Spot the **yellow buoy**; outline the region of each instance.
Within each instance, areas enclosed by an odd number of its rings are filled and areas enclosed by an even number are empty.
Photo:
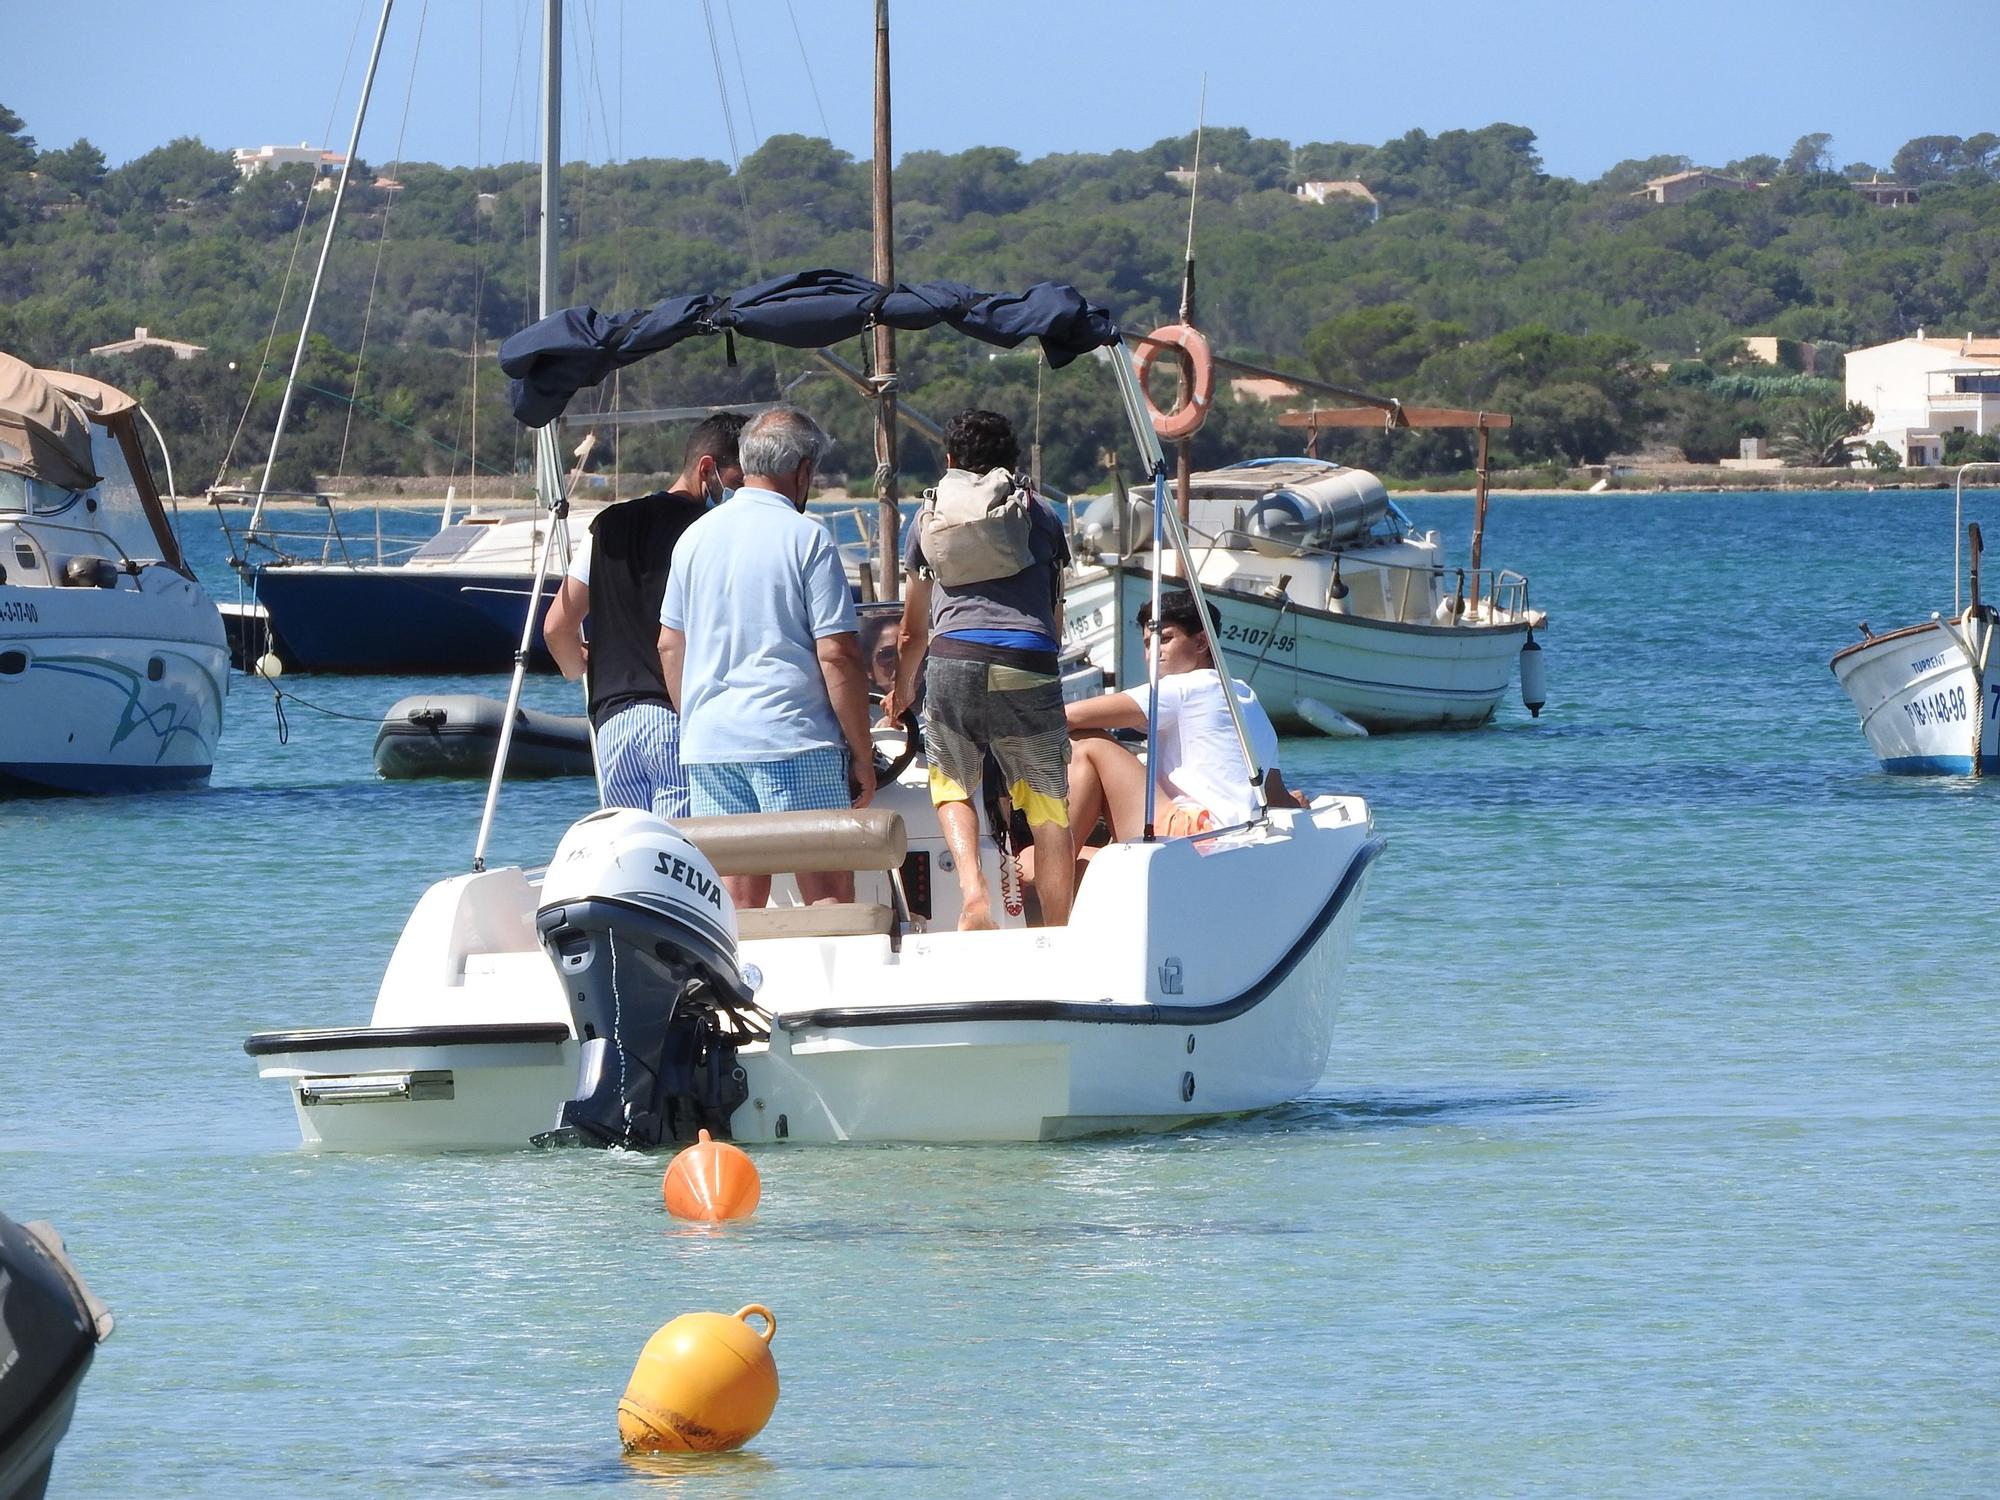
[[[645,1345],[618,1408],[619,1431],[626,1453],[726,1451],[743,1445],[766,1425],[779,1397],[778,1373],[768,1346],[775,1333],[775,1317],[767,1307],[752,1303],[730,1317],[714,1313],[686,1313],[659,1329]],[[748,1324],[753,1315],[766,1324],[760,1333]]]
[[[713,1222],[747,1217],[756,1210],[762,1193],[758,1173],[746,1153],[728,1142],[713,1142],[707,1129],[698,1131],[698,1142],[675,1155],[663,1178],[663,1200],[668,1211],[680,1218]]]

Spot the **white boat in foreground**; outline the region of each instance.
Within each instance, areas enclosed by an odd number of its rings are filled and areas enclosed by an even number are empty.
[[[1373,474],[1308,457],[1257,459],[1192,476],[1188,522],[1200,580],[1225,619],[1221,642],[1232,673],[1249,682],[1280,732],[1388,732],[1475,727],[1490,720],[1520,661],[1523,700],[1538,715],[1547,687],[1534,630],[1546,625],[1546,614],[1530,606],[1528,580],[1512,570],[1448,570],[1437,533],[1417,531]],[[1066,622],[1073,638],[1087,636],[1093,660],[1127,688],[1144,680],[1144,651],[1134,622],[1137,605],[1150,591],[1151,550],[1119,551],[1116,506],[1105,496],[1086,513],[1085,525],[1118,563],[1071,589]],[[1128,533],[1149,528],[1150,491],[1134,490]]]
[[[1117,1130],[1154,1129],[1276,1105],[1309,1089],[1325,1070],[1367,873],[1383,846],[1360,799],[1334,798],[1204,838],[1107,847],[1090,866],[1067,928],[1029,928],[1015,911],[997,932],[957,933],[954,879],[919,767],[868,811],[665,822],[622,809],[593,814],[570,829],[546,872],[506,868],[453,877],[431,888],[408,920],[365,1028],[263,1033],[245,1042],[262,1075],[287,1087],[307,1146],[335,1150],[520,1148],[550,1136],[645,1145],[690,1138],[699,1127],[738,1141],[1030,1141]],[[716,875],[859,864],[856,904],[734,911]],[[998,851],[986,841],[992,889],[1005,889]]]
[[[998,1141],[1153,1128],[1278,1105],[1309,1089],[1325,1070],[1368,870],[1384,846],[1361,799],[1323,796],[1309,809],[1265,806],[1265,780],[1232,695],[1227,697],[1256,813],[1245,823],[1179,839],[1148,837],[1101,849],[1081,882],[1067,927],[1029,927],[1010,857],[983,841],[1000,930],[956,932],[956,878],[910,742],[868,810],[664,822],[636,811],[597,812],[571,827],[546,870],[484,869],[483,848],[501,783],[522,667],[518,666],[471,872],[433,885],[405,925],[367,1027],[257,1034],[244,1044],[263,1074],[288,1088],[307,1145],[345,1149],[518,1147],[535,1140],[649,1146],[711,1133],[748,1141]],[[574,392],[611,369],[700,333],[836,343],[883,319],[913,329],[941,324],[1007,346],[1038,336],[1055,367],[1102,350],[1160,494],[1167,467],[1115,324],[1070,288],[1044,282],[1027,298],[991,297],[948,282],[891,289],[822,270],[766,283],[729,298],[669,299],[651,317],[577,309],[546,319],[502,346],[518,416],[541,423],[541,475],[558,476],[547,428]],[[855,902],[734,911],[721,875],[854,869]],[[1154,556],[1172,546],[1198,600],[1203,586],[1170,508],[1153,506]]]
[[[1970,554],[1970,600],[1961,595],[1958,559],[1954,558],[1954,611],[1950,618],[1934,614],[1930,620],[1877,635],[1863,622],[1863,639],[1835,653],[1829,667],[1858,711],[1863,732],[1884,770],[1895,773],[1974,775],[2000,769],[2000,684],[1991,676],[1995,610],[1980,601],[1979,571],[1982,540],[1978,526],[1963,524],[1963,487],[1968,473],[1983,468],[2000,474],[2000,464],[1962,465],[1955,481],[1954,534],[1967,537]]]
[[[107,384],[61,371],[40,371],[0,353],[0,790],[87,792],[138,791],[207,779],[219,739],[228,665],[221,618],[182,557],[140,445],[138,402]]]

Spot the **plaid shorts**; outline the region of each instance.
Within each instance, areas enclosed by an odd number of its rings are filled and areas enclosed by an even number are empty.
[[[679,758],[680,717],[664,704],[644,702],[631,704],[609,717],[593,734],[605,806],[633,808],[671,819],[689,816],[688,778]]]
[[[848,758],[845,748],[820,747],[780,759],[754,762],[688,764],[692,815],[697,817],[765,812],[841,809],[852,805],[848,785]]]
[[[926,661],[926,739],[932,802],[971,801],[981,784],[984,753],[990,752],[999,766],[1013,805],[1024,813],[1030,826],[1068,827],[1067,768],[1071,752],[1059,676],[993,662],[934,654]]]

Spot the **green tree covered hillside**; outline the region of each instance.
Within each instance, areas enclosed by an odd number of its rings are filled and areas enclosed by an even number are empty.
[[[1838,351],[1918,330],[2000,332],[2000,137],[1918,137],[1884,170],[1923,187],[1915,206],[1874,207],[1851,184],[1877,170],[1859,162],[1836,174],[1827,136],[1723,168],[1765,184],[1662,206],[1632,195],[1643,180],[1692,165],[1678,156],[1623,163],[1589,184],[1547,175],[1528,129],[1502,124],[1368,144],[1292,144],[1222,128],[1204,137],[1198,226],[1199,318],[1224,354],[1418,400],[1511,410],[1500,463],[1571,465],[1650,445],[1703,461],[1734,452],[1738,438],[1795,429],[1801,407],[1838,402]],[[243,477],[263,451],[330,197],[302,167],[241,179],[227,153],[181,138],[113,169],[88,141],[41,150],[19,118],[0,107],[0,346],[36,362],[86,368],[137,388],[177,442],[182,475]],[[515,471],[527,448],[501,404],[493,344],[531,318],[537,181],[528,164],[465,169],[413,163],[356,173],[288,441],[287,476]],[[1131,151],[1023,159],[1007,149],[909,153],[896,170],[898,273],[1013,290],[1047,278],[1071,280],[1140,332],[1169,320],[1177,305],[1188,188],[1169,174],[1193,159],[1191,138]],[[719,162],[650,160],[566,171],[564,298],[612,309],[695,289],[729,290],[780,269],[869,266],[869,168],[820,139],[771,137],[733,173]],[[1042,428],[1048,477],[1073,488],[1101,482],[1100,450],[1119,436],[1107,384],[1087,366],[1044,374],[1034,360],[931,334],[901,341],[908,400],[937,414],[976,399]],[[733,368],[709,345],[626,371],[615,397],[626,408],[765,398],[809,368],[797,354],[744,346]],[[1224,398],[1195,446],[1201,464],[1295,446],[1266,405]],[[1343,437],[1341,456],[1401,473],[1459,471],[1468,458],[1455,434]],[[851,473],[870,468],[864,407],[824,374],[793,392],[833,423]],[[1740,339],[1757,333],[1822,347],[1817,379],[1745,363]],[[209,349],[186,363],[156,353],[93,361],[85,352],[142,326]],[[670,465],[672,435],[620,433],[617,461],[628,469]],[[1375,198],[1304,202],[1291,189],[1320,180],[1363,182]],[[908,467],[919,474],[936,459],[913,439]]]

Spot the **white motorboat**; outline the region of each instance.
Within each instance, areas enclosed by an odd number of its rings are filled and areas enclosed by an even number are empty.
[[[1249,682],[1280,732],[1395,731],[1476,727],[1490,720],[1520,661],[1523,702],[1537,715],[1546,699],[1546,678],[1534,630],[1547,624],[1545,613],[1530,607],[1528,579],[1509,569],[1447,569],[1438,534],[1413,527],[1374,474],[1310,458],[1256,459],[1192,476],[1188,522],[1200,579],[1224,618],[1222,642],[1232,673]],[[1144,681],[1144,653],[1135,623],[1137,603],[1151,590],[1149,549],[1120,550],[1119,538],[1149,531],[1150,491],[1134,489],[1122,534],[1115,500],[1103,496],[1085,513],[1084,526],[1111,565],[1079,575],[1066,600],[1067,630],[1122,687]]]
[[[1011,903],[997,932],[957,933],[956,885],[919,767],[863,812],[665,822],[622,809],[594,814],[571,828],[545,872],[505,868],[452,877],[427,891],[397,942],[367,1027],[263,1033],[245,1042],[262,1075],[287,1087],[307,1146],[332,1150],[520,1148],[570,1126],[589,1140],[647,1145],[691,1137],[698,1127],[741,1141],[1028,1141],[1114,1130],[1153,1129],[1275,1105],[1306,1091],[1325,1070],[1368,867],[1383,847],[1359,798],[1331,798],[1205,838],[1110,846],[1093,860],[1066,928],[1032,928]],[[716,874],[858,865],[856,904],[732,910]],[[985,840],[990,889],[1007,891],[1007,857]]]
[[[957,932],[953,870],[909,743],[870,810],[663,822],[628,810],[592,814],[568,830],[545,871],[483,868],[484,840],[503,772],[495,768],[472,872],[433,885],[404,928],[366,1027],[263,1033],[245,1042],[263,1074],[287,1087],[307,1145],[337,1149],[516,1147],[538,1139],[649,1146],[710,1132],[753,1141],[1035,1140],[1111,1130],[1151,1129],[1277,1105],[1308,1089],[1325,1070],[1368,869],[1384,847],[1360,798],[1322,797],[1309,809],[1264,807],[1264,777],[1239,718],[1236,735],[1258,808],[1249,822],[1192,837],[1108,846],[1089,864],[1066,928],[1030,928],[1008,856],[982,843],[1004,909],[998,931]],[[1056,367],[1101,348],[1162,496],[1167,468],[1115,325],[1071,289],[1044,283],[1025,298],[989,297],[946,283],[890,290],[837,273],[811,271],[728,298],[670,298],[676,318],[575,309],[537,324],[502,347],[519,417],[546,425],[576,389],[637,358],[699,333],[837,342],[880,318],[909,329],[942,323],[1008,345],[1038,335]],[[854,903],[733,911],[719,875],[854,869]],[[1154,505],[1155,556],[1171,545],[1198,599],[1204,591],[1171,508]]]
[[[1862,730],[1884,770],[1895,773],[1977,775],[2000,768],[2000,683],[1990,679],[1995,610],[1981,601],[1979,579],[1982,539],[1978,525],[1964,523],[1964,485],[1969,472],[1984,469],[2000,474],[2000,463],[1962,465],[1955,478],[1954,537],[1964,536],[1970,552],[1969,601],[1960,585],[1964,575],[1954,549],[1954,613],[1877,635],[1863,622],[1863,639],[1837,652],[1828,665],[1859,713]]]
[[[136,791],[206,779],[219,741],[228,665],[221,618],[183,559],[140,444],[138,402],[107,384],[61,371],[42,371],[0,354],[0,787],[77,792]]]

